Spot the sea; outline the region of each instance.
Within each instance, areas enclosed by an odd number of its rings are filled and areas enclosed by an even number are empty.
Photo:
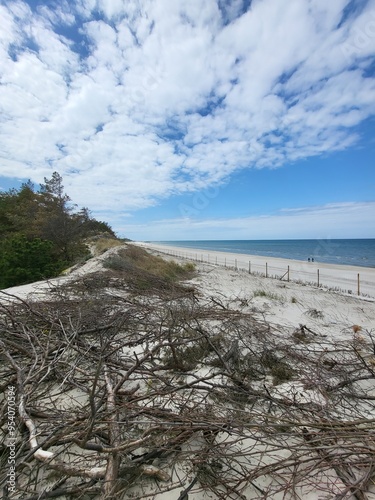
[[[314,261],[334,264],[358,266],[375,268],[375,239],[305,239],[301,240],[215,240],[163,241],[153,242],[160,244],[213,251],[217,251],[283,258],[305,261],[309,259],[314,259]]]

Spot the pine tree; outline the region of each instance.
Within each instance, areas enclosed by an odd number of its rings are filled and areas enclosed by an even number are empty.
[[[52,241],[61,254],[64,260],[71,262],[77,254],[82,251],[82,245],[78,245],[79,236],[75,229],[75,223],[73,213],[75,206],[71,204],[71,200],[69,196],[64,193],[64,187],[62,182],[62,178],[58,172],[54,172],[51,179],[44,178],[45,184],[41,184],[40,191],[41,202],[45,210],[40,221],[41,233],[42,237],[47,240]]]
[[[22,284],[58,274],[64,268],[74,263],[77,259],[87,257],[88,251],[83,239],[95,234],[106,232],[115,237],[114,233],[108,224],[93,219],[87,207],[77,211],[70,198],[64,191],[63,180],[58,172],[54,172],[50,180],[46,178],[37,192],[31,181],[23,184],[19,190],[12,189],[0,195],[0,287],[7,287],[18,284]]]

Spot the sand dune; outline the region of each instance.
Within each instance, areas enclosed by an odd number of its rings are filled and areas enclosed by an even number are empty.
[[[176,412],[189,403],[202,419],[209,417],[200,411],[208,404],[219,414],[227,412],[232,416],[232,407],[240,412],[239,425],[231,419],[231,430],[219,432],[211,451],[214,458],[219,450],[228,454],[231,472],[244,471],[251,478],[259,472],[258,480],[244,482],[241,499],[257,500],[260,490],[273,492],[263,497],[276,500],[298,498],[309,500],[324,498],[352,498],[375,499],[371,462],[375,389],[373,371],[374,362],[372,333],[375,327],[375,298],[369,296],[374,290],[375,270],[301,262],[283,259],[267,259],[267,278],[264,258],[235,254],[226,254],[158,245],[137,243],[153,253],[160,254],[165,258],[183,262],[189,258],[196,262],[197,274],[186,284],[195,286],[195,300],[203,307],[213,307],[214,317],[201,321],[213,337],[219,332],[228,350],[221,355],[225,362],[233,345],[240,349],[239,357],[243,362],[252,352],[251,363],[256,367],[263,355],[257,358],[257,350],[262,349],[267,355],[289,356],[297,375],[285,381],[274,382],[270,376],[252,380],[250,373],[246,383],[257,397],[246,406],[234,398],[216,403],[210,392],[224,388],[223,368],[204,359],[185,373],[177,373],[181,391],[177,393],[169,382],[172,372],[165,377],[172,396],[162,402],[168,412]],[[168,480],[162,486],[156,482],[139,480],[129,491],[137,499],[148,493],[148,497],[160,500],[175,500],[191,481],[197,481],[197,487],[189,492],[189,499],[224,498],[202,491],[203,477],[184,473],[189,454],[207,446],[203,436],[196,432],[181,449],[187,458],[172,465],[166,461],[155,464],[167,472],[174,484],[170,492]],[[362,396],[347,408],[340,401],[340,395],[332,402],[325,389],[340,385],[341,372],[333,373],[327,364],[339,361],[344,368],[353,353],[358,353],[360,363],[355,367],[360,375],[366,366],[366,377],[357,379],[359,383],[356,394]],[[68,276],[6,290],[18,297],[37,300],[46,297],[49,287],[57,287],[72,278],[102,270],[102,260],[119,249],[112,249],[101,256],[94,258]],[[294,487],[278,483],[279,475],[292,451],[298,455],[299,477],[285,467],[283,478],[298,479]],[[123,354],[130,362],[135,354],[140,360],[149,346],[143,343],[137,344],[137,354],[132,343]],[[143,379],[143,372],[135,375],[129,384],[138,384],[142,380],[145,396],[156,383],[156,379]],[[351,460],[356,458],[358,442],[367,451],[360,468],[352,467]],[[356,473],[363,483],[363,491],[353,496],[346,484],[356,484],[356,477],[344,475]],[[303,276],[314,274],[319,269],[328,280],[319,288],[313,279],[303,280]],[[74,408],[78,407],[77,394],[64,393],[61,404],[72,403]],[[367,295],[357,295],[354,287],[358,272]],[[267,435],[264,421],[271,417],[270,431],[281,431]],[[230,332],[231,324],[238,315],[243,315],[235,330]],[[316,425],[307,432],[306,443],[300,426]],[[150,315],[159,302],[149,297]],[[272,403],[272,415],[267,396],[260,405],[258,393],[268,396]],[[190,394],[190,384],[200,380],[196,392]],[[149,404],[150,408],[159,411],[160,403],[156,401]],[[336,445],[331,442],[339,434],[344,441]],[[344,451],[349,454],[341,463],[337,456]],[[166,423],[166,435],[171,432],[173,421]],[[267,470],[275,464],[280,464],[271,475]],[[331,455],[318,448],[322,442]],[[341,433],[344,423],[349,430],[345,435]],[[307,332],[307,339],[294,336]],[[319,361],[308,364],[308,356]],[[348,280],[348,288],[343,290],[344,279]],[[318,476],[315,471],[315,463],[320,467]],[[303,469],[311,464],[309,474]],[[285,274],[289,265],[289,282]],[[291,429],[284,425],[294,421]],[[264,328],[264,334],[258,334],[259,328]],[[122,309],[124,304],[117,290]],[[253,422],[260,422],[258,430]],[[297,347],[291,356],[291,347]],[[171,307],[170,301],[166,300],[166,306]],[[346,379],[341,382],[346,387]],[[326,416],[329,422],[326,429]]]

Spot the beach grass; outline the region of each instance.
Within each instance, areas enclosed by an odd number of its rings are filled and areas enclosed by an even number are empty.
[[[191,263],[180,264],[172,260],[166,260],[157,256],[151,255],[144,249],[128,244],[125,248],[121,248],[116,254],[109,257],[104,261],[104,267],[116,273],[116,276],[120,277],[132,283],[133,288],[142,291],[152,290],[156,288],[165,289],[169,289],[180,280],[192,278],[195,270],[195,265]]]

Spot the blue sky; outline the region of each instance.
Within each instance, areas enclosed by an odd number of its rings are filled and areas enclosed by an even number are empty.
[[[136,0],[18,1],[0,0],[0,189],[18,186],[29,178],[37,185],[57,170],[63,177],[66,190],[76,204],[89,207],[96,218],[109,222],[119,235],[138,240],[324,238],[375,238],[375,0],[251,0]]]

